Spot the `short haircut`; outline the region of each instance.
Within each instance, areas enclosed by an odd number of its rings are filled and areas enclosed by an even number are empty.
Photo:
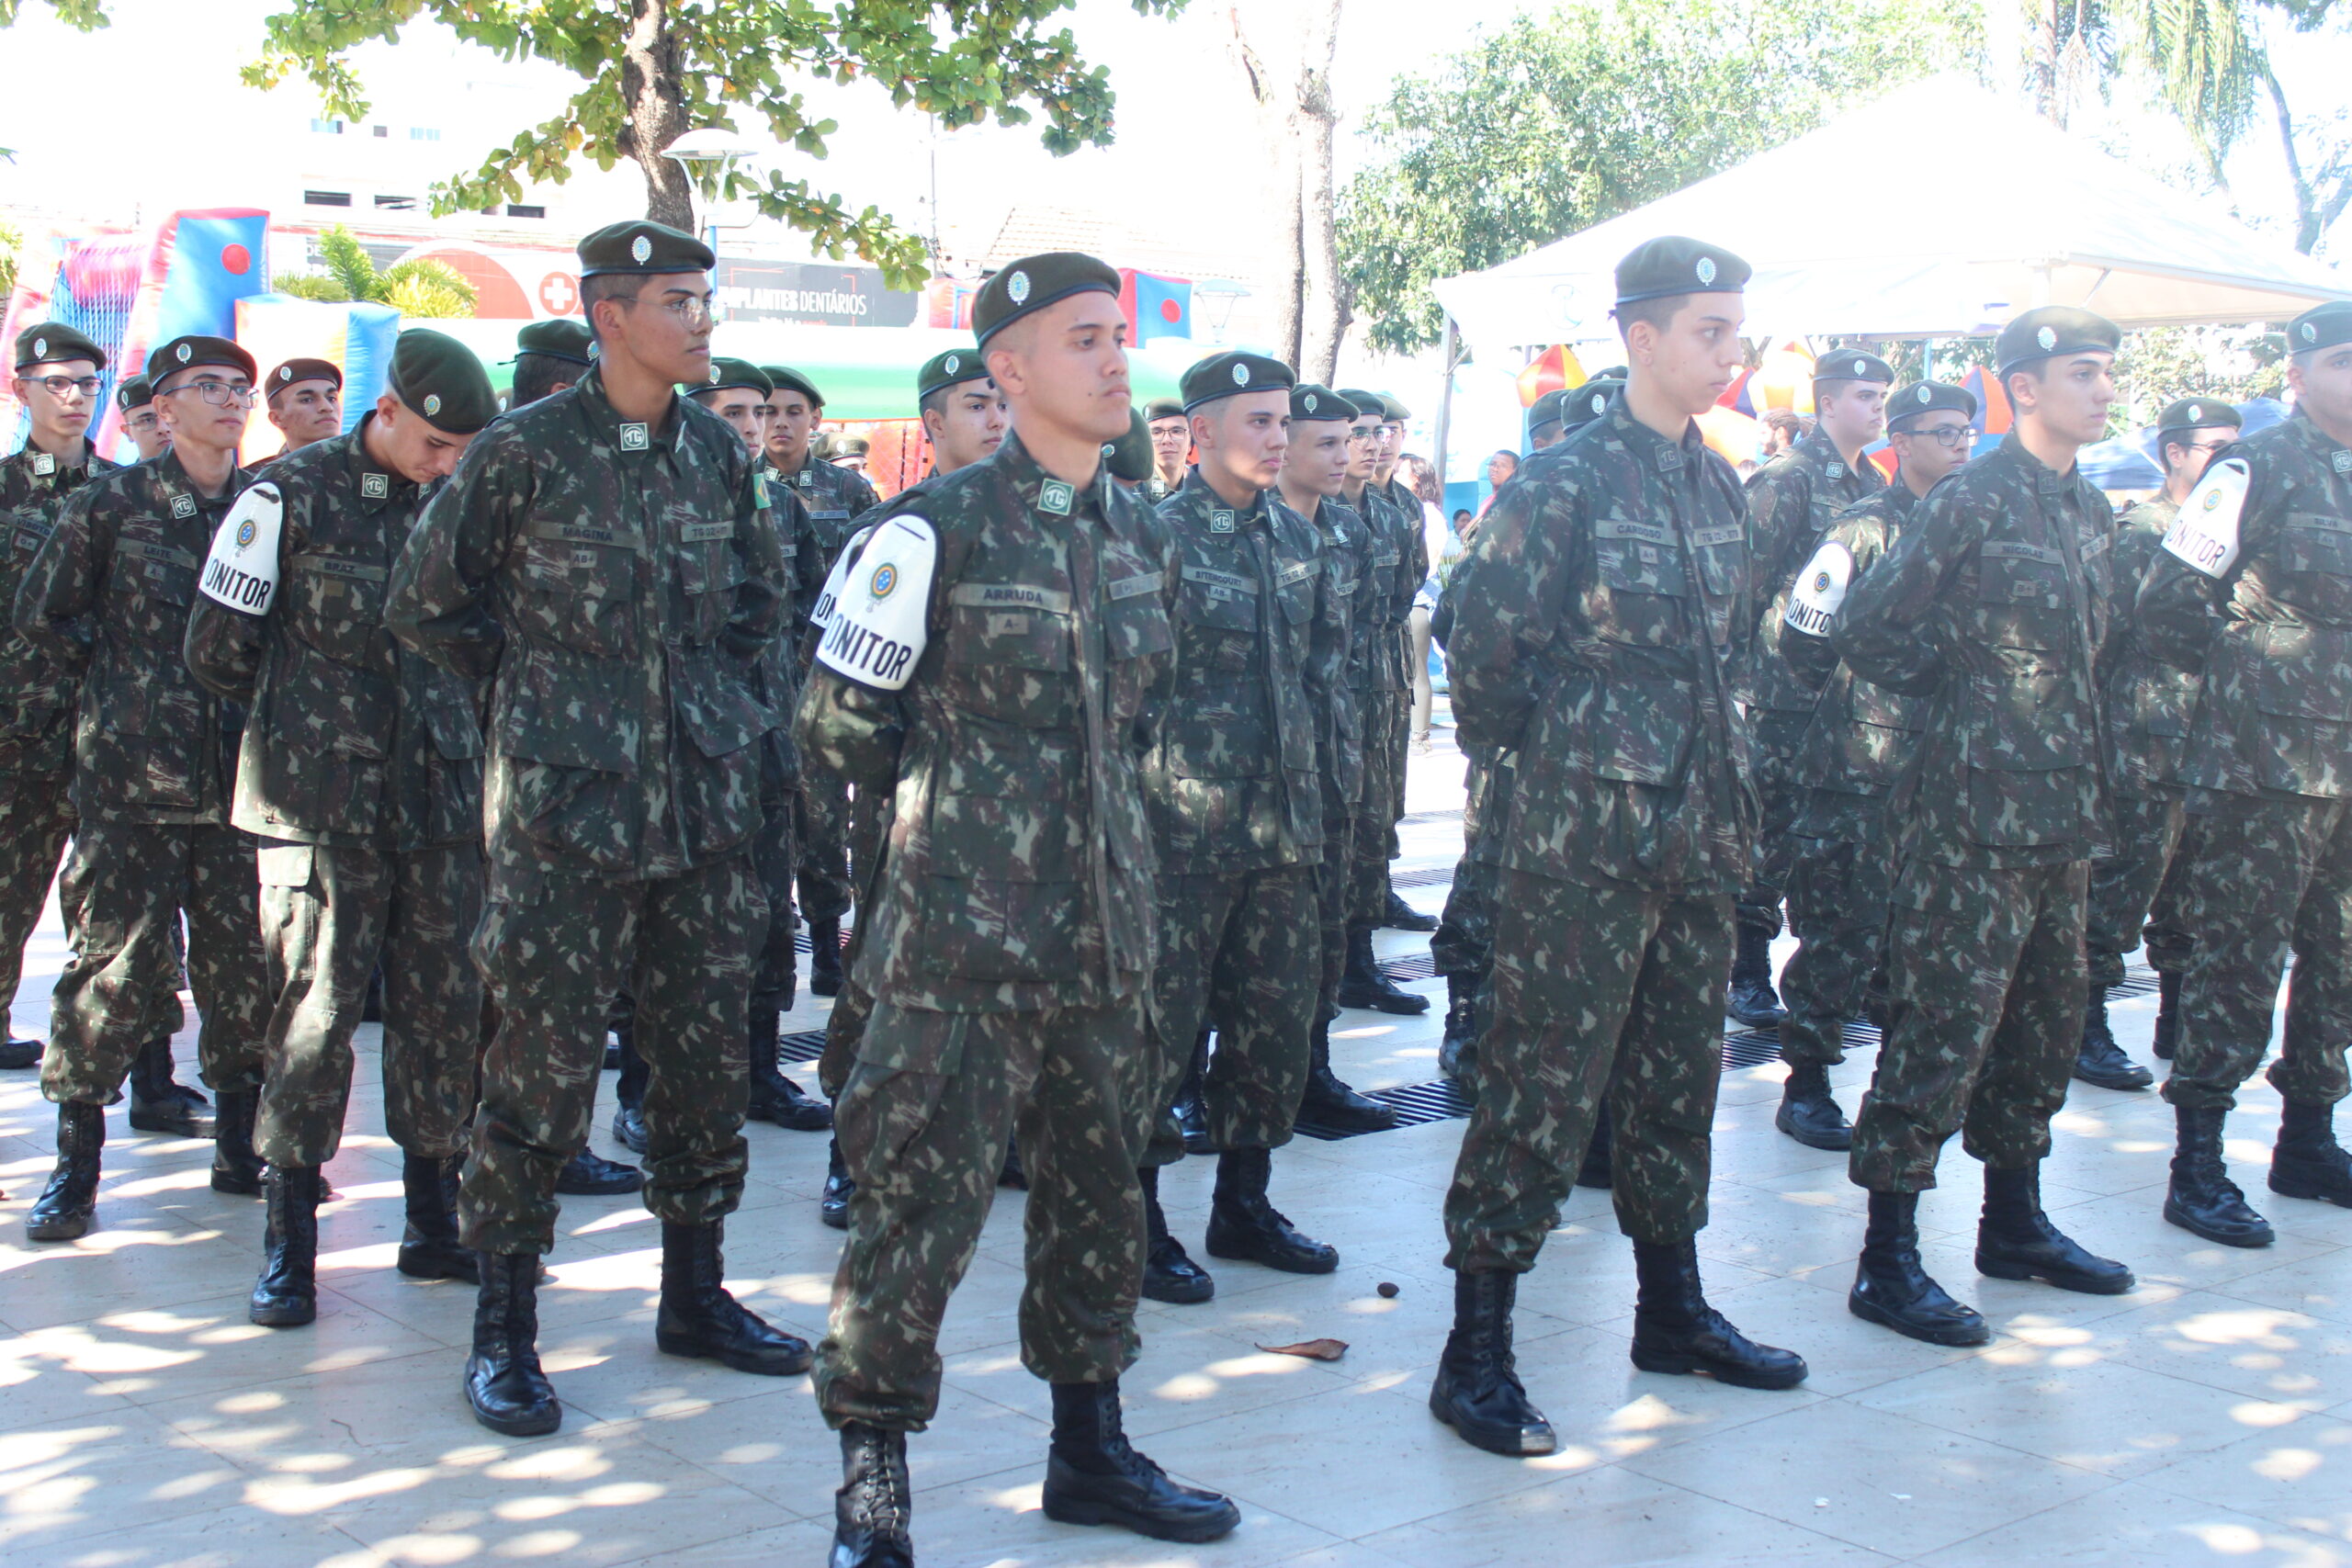
[[[519,408],[539,400],[568,385],[577,382],[586,372],[586,367],[570,360],[551,355],[527,353],[517,355],[514,365],[508,408]]]
[[[963,383],[957,382],[935,388],[920,398],[918,403],[919,417],[938,413],[944,415],[949,396]]]
[[[1666,330],[1677,313],[1690,302],[1692,295],[1685,293],[1664,296],[1648,299],[1619,303],[1613,310],[1622,339],[1629,339],[1632,326],[1637,321],[1648,323],[1659,331]]]
[[[639,297],[646,280],[645,274],[598,274],[582,281],[582,311],[593,332],[596,331],[594,307],[605,299],[634,300]]]
[[[1786,409],[1774,408],[1767,411],[1760,418],[1760,422],[1765,427],[1783,433],[1793,441],[1801,437],[1803,431],[1803,422],[1793,412]]]

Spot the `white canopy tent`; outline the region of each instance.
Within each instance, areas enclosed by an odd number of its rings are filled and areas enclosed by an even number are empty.
[[[1613,265],[1640,242],[1663,234],[1689,234],[1724,245],[1757,269],[1747,291],[1749,335],[1853,334],[1883,337],[1942,337],[1992,333],[2018,312],[2041,304],[2080,304],[2129,326],[2284,321],[2318,300],[2352,295],[2352,277],[2248,229],[2215,202],[2183,194],[1959,78],[1919,83],[1720,175],[1496,267],[1441,281],[1434,291],[1471,347],[1498,356],[1516,347],[1612,338]],[[1902,149],[1969,158],[1970,176],[1933,206],[1868,215],[1826,209],[1815,198],[1833,170],[1853,171],[1858,148],[1867,156]]]

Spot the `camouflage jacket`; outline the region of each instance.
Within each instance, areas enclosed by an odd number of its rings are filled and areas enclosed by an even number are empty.
[[[658,426],[620,420],[594,368],[578,384],[501,418],[473,440],[452,478],[432,493],[393,571],[386,621],[400,640],[464,678],[492,681],[485,814],[492,865],[628,879],[668,877],[740,851],[762,822],[759,739],[771,721],[751,682],[785,615],[784,565],[765,487],[735,430],[689,399],[674,398]]]
[[[1410,641],[1408,626],[1414,599],[1430,575],[1430,567],[1423,528],[1421,502],[1409,488],[1393,477],[1384,485],[1367,486],[1367,500],[1377,497],[1377,504],[1366,515],[1377,526],[1381,511],[1386,511],[1386,537],[1378,536],[1374,555],[1374,576],[1386,576],[1387,594],[1375,599],[1384,633],[1375,644],[1383,658],[1384,681],[1388,690],[1404,691],[1411,688]]]
[[[254,615],[199,592],[184,634],[187,662],[200,682],[220,695],[249,705],[232,814],[232,825],[266,838],[305,843],[407,852],[481,838],[482,761],[479,686],[399,646],[382,625],[388,580],[423,504],[418,487],[372,460],[364,443],[373,413],[348,434],[306,446],[263,468],[259,480],[276,487],[283,502],[277,592],[266,615]]]
[[[2137,595],[2139,627],[2155,655],[2179,669],[2202,671],[2203,683],[2176,777],[2189,785],[2247,795],[2276,792],[2330,798],[2352,795],[2352,452],[2301,412],[2217,454],[2214,466],[2235,460],[2245,464],[2249,479],[2236,527],[2236,558],[2214,578],[2166,549],[2157,555]]]
[[[2118,520],[2110,574],[2116,626],[2102,679],[2110,782],[2118,791],[2140,796],[2167,785],[2177,769],[2181,746],[2196,707],[2200,676],[2157,660],[2141,630],[2133,604],[2137,588],[2162,552],[2162,543],[2178,513],[2178,504],[2161,495],[2132,504]]]
[[[935,568],[924,615],[926,642],[903,689],[888,692],[851,681],[820,661],[803,696],[797,736],[811,767],[830,767],[864,788],[896,792],[879,886],[857,960],[856,979],[880,1000],[934,1011],[979,1012],[1102,1005],[1136,993],[1156,960],[1156,863],[1139,778],[1154,695],[1171,671],[1173,564],[1163,530],[1140,501],[1102,476],[1075,493],[1039,468],[1013,433],[989,458],[940,478],[918,502],[891,510],[919,513],[936,533]]]
[[[1755,649],[1755,664],[1742,689],[1744,698],[1754,709],[1810,712],[1816,694],[1779,654],[1790,594],[1801,569],[1813,558],[1835,515],[1883,488],[1878,471],[1867,463],[1848,467],[1831,439],[1815,430],[1755,473],[1747,481],[1761,620]]]
[[[74,491],[60,511],[54,531],[28,567],[14,606],[17,632],[58,665],[82,672],[73,789],[78,811],[153,824],[225,824],[244,708],[202,689],[186,664],[183,639],[200,570],[219,521],[253,476],[236,468],[218,498],[202,497],[172,451],[151,462],[112,470]]]
[[[1919,498],[1900,479],[1840,513],[1801,573],[1780,627],[1780,650],[1798,685],[1820,693],[1796,762],[1798,782],[1809,790],[1834,796],[1876,798],[1887,794],[1915,750],[1926,720],[1928,702],[1860,679],[1840,660],[1831,637],[1838,615],[1826,596],[1864,578],[1890,551],[1917,515]],[[1850,815],[1837,799],[1804,807],[1797,830],[1812,837],[1839,837],[1839,830],[1824,831]]]
[[[1326,589],[1342,632],[1344,651],[1340,669],[1323,692],[1318,707],[1318,755],[1331,803],[1353,803],[1362,793],[1364,762],[1363,692],[1374,652],[1374,627],[1368,615],[1373,539],[1361,515],[1335,498],[1321,501],[1313,523],[1322,543],[1327,567]]]
[[[1559,881],[1713,895],[1735,893],[1744,883],[1758,809],[1747,774],[1746,731],[1729,690],[1755,626],[1745,497],[1728,463],[1706,448],[1695,425],[1672,441],[1633,420],[1621,399],[1608,412],[1527,461],[1498,495],[1448,593],[1457,603],[1448,657],[1457,722],[1464,745],[1517,750],[1509,821],[1496,843],[1498,864]]]
[[[1346,635],[1318,530],[1263,491],[1244,510],[1228,506],[1195,469],[1157,513],[1176,561],[1174,681],[1158,721],[1143,779],[1161,869],[1182,873],[1242,871],[1316,860],[1324,832],[1317,739],[1345,658]]]
[[[1918,750],[1888,800],[1905,851],[1946,864],[2006,870],[2087,858],[2103,840],[2099,722],[2096,674],[2107,618],[2112,512],[2102,493],[2076,469],[2062,474],[2042,466],[2012,434],[1995,451],[1970,462],[1933,488],[1887,556],[1847,593],[1831,637],[1835,647],[1857,675],[1903,694],[1931,698]]]
[[[823,551],[823,566],[818,574],[820,580],[848,540],[856,520],[880,504],[874,487],[861,474],[809,456],[797,473],[786,477],[786,487],[802,501]]]
[[[796,785],[801,775],[801,761],[792,733],[803,678],[813,646],[809,641],[812,617],[827,575],[829,555],[806,506],[762,464],[760,484],[769,501],[769,524],[778,542],[786,594],[777,634],[752,664],[752,689],[768,714],[768,728],[763,743],[763,766],[771,791]]]
[[[0,631],[0,771],[62,772],[72,764],[72,714],[79,689],[74,672],[9,628]],[[67,496],[91,479],[115,471],[119,466],[95,454],[85,444],[84,462],[69,466],[28,446],[0,462],[0,605],[12,605],[26,569],[51,532]]]

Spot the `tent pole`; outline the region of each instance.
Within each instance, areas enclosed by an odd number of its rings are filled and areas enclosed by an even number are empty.
[[[1442,348],[1443,379],[1439,401],[1434,437],[1436,449],[1432,459],[1442,510],[1447,479],[1447,452],[1450,436],[1450,417],[1458,342],[1457,323],[1449,312],[1445,317]]]

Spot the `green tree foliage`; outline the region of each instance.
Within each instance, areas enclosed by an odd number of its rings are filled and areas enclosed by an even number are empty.
[[[442,215],[523,198],[526,185],[562,182],[581,158],[608,171],[625,157],[640,164],[649,186],[648,217],[691,227],[693,197],[684,172],[662,152],[687,130],[736,124],[809,158],[823,158],[837,122],[815,117],[800,87],[812,81],[872,84],[899,107],[931,114],[948,129],[989,120],[1017,126],[1042,116],[1041,140],[1055,153],[1112,140],[1113,95],[1105,70],[1084,62],[1069,31],[1046,27],[1073,0],[864,0],[830,6],[788,0],[293,0],[267,20],[264,55],[244,73],[249,84],[269,87],[298,74],[317,88],[327,114],[361,120],[368,107],[347,52],[368,40],[393,40],[413,22],[435,22],[506,59],[546,60],[579,76],[582,85],[559,113],[489,152],[477,168],[433,188],[434,211]],[[834,258],[853,252],[880,265],[896,287],[917,287],[930,271],[923,243],[872,205],[857,210],[804,179],[729,170],[707,195],[750,200]],[[1140,14],[1172,12],[1183,0],[1132,0]]]
[[[394,306],[406,317],[419,319],[469,318],[474,314],[478,291],[459,274],[443,263],[429,261],[403,262],[380,271],[347,228],[336,224],[320,233],[319,249],[327,271],[322,274],[282,274],[273,281],[277,291],[320,302],[368,301]]]
[[[0,221],[0,306],[4,304],[16,287],[19,273],[19,258],[24,241],[21,231],[4,221]]]
[[[1624,212],[1800,134],[1900,83],[1975,62],[1980,48],[1981,18],[1973,6],[1928,0],[1573,0],[1544,17],[1525,16],[1426,75],[1401,77],[1366,127],[1381,158],[1342,193],[1340,257],[1376,347],[1404,353],[1437,341],[1443,321],[1430,287],[1437,279],[1489,265]],[[1867,214],[1868,181],[1891,149],[1856,148],[1846,179],[1826,169],[1819,186],[1789,194],[1826,212]]]

